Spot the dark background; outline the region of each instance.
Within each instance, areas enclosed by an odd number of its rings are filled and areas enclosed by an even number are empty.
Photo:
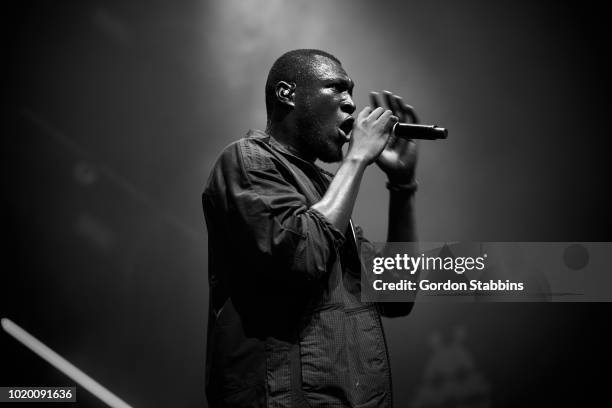
[[[135,407],[204,406],[204,360],[207,307],[207,236],[199,197],[217,152],[250,129],[265,127],[264,82],[273,60],[291,48],[320,48],[336,54],[356,83],[355,96],[359,110],[367,103],[368,90],[388,89],[404,96],[418,111],[423,122],[445,126],[451,131],[447,141],[421,143],[418,173],[417,220],[421,241],[611,241],[608,193],[609,153],[607,149],[610,79],[609,12],[588,2],[500,1],[244,1],[88,1],[8,1],[2,4],[3,56],[2,249],[1,316],[13,320]],[[472,394],[471,407],[488,400],[491,406],[582,406],[608,394],[611,336],[606,333],[611,307],[604,303],[418,304],[410,317],[386,321],[397,407],[419,406],[416,397],[432,389],[453,408]],[[0,385],[73,385],[72,381],[2,332],[0,336]],[[373,167],[365,175],[354,217],[373,241],[385,238],[387,197],[382,173]],[[77,393],[81,406],[104,406],[84,390]],[[435,382],[422,382],[427,370],[439,372]]]

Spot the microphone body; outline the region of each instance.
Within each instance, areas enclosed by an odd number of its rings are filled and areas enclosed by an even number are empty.
[[[426,140],[432,140],[445,139],[448,137],[448,133],[447,129],[437,126],[413,124],[401,123],[396,123],[391,132],[397,137],[405,139]]]

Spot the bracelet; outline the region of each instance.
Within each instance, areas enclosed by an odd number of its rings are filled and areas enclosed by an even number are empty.
[[[405,184],[398,184],[390,182],[386,182],[386,187],[392,192],[400,193],[409,195],[413,194],[417,191],[418,187],[418,184],[416,180],[413,180],[412,182]]]

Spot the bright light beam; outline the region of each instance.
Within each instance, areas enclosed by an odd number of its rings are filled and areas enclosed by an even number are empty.
[[[2,327],[6,332],[42,358],[93,394],[112,408],[132,408],[126,403],[100,384],[48,347],[16,324],[7,318],[2,318],[0,321]]]

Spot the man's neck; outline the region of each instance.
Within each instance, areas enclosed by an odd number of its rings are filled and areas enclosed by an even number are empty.
[[[290,153],[306,161],[313,163],[315,162],[316,158],[309,156],[302,151],[305,149],[300,149],[296,134],[295,129],[283,123],[280,123],[269,123],[266,129],[266,133],[272,137],[286,149]]]

